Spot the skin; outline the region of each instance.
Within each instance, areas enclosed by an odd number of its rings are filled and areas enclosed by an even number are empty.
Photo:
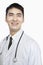
[[[9,8],[6,18],[6,22],[7,22],[9,27],[10,33],[12,36],[19,31],[24,20],[23,14],[21,10],[16,8],[11,8],[10,10]]]

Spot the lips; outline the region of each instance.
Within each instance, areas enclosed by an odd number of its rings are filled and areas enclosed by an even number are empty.
[[[15,26],[19,24],[14,22],[10,24],[14,25],[12,26]]]

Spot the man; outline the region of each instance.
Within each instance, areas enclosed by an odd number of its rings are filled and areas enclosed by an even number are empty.
[[[6,21],[9,27],[10,33],[0,44],[0,65],[41,65],[41,61],[40,50],[36,42],[30,37],[29,37],[25,34],[23,30],[21,30],[21,26],[24,20],[24,9],[21,5],[17,3],[15,3],[11,4],[11,5],[7,7],[6,12]]]

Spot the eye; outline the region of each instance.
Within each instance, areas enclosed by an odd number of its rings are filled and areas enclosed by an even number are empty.
[[[20,17],[23,15],[20,13],[18,13],[17,16]]]
[[[9,13],[9,16],[13,16],[13,13]]]

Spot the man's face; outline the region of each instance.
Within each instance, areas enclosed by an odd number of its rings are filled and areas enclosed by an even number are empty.
[[[16,8],[11,8],[13,9],[9,9],[6,17],[6,20],[8,24],[10,30],[12,30],[16,31],[20,29],[24,19],[22,11]]]

